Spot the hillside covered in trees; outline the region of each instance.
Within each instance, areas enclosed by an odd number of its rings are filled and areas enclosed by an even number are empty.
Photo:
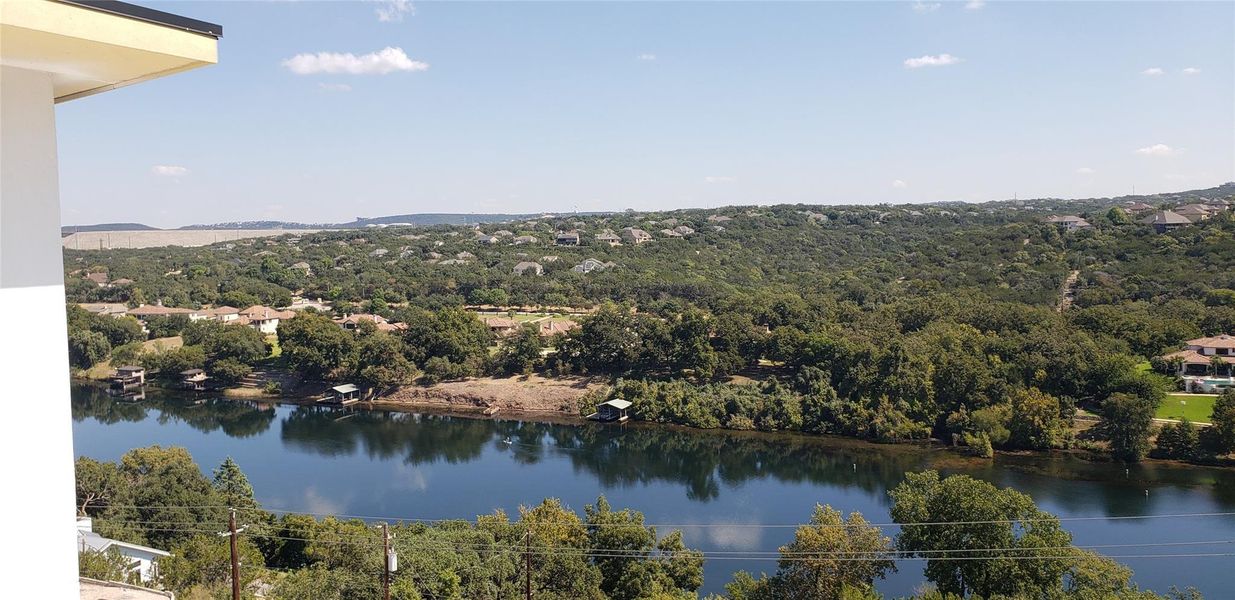
[[[333,314],[319,315],[310,310],[279,325],[279,342],[290,367],[318,378],[359,380],[375,388],[499,373],[589,374],[610,377],[613,397],[629,398],[635,418],[696,426],[835,433],[888,441],[931,437],[960,441],[984,453],[996,448],[1042,449],[1078,445],[1069,427],[1079,407],[1107,418],[1092,434],[1127,461],[1145,456],[1153,411],[1171,380],[1146,371],[1148,361],[1191,338],[1235,332],[1235,222],[1230,211],[1162,234],[1141,223],[1123,205],[1097,201],[1042,200],[975,205],[734,207],[712,210],[545,217],[485,226],[392,227],[318,232],[192,248],[65,252],[68,302],[157,303],[176,307],[288,305],[294,296],[325,300]],[[583,313],[576,328],[548,337],[529,329],[496,336],[465,305],[514,306]],[[330,318],[357,313],[377,314],[399,327],[341,330]],[[1078,214],[1094,226],[1074,232],[1044,221],[1049,214]],[[1212,432],[1203,455],[1220,456],[1233,448]],[[578,232],[580,245],[557,245],[559,232]],[[125,285],[101,285],[83,276],[101,272]],[[1198,196],[1187,193],[1163,200],[1163,207]],[[651,235],[639,243],[629,227]],[[1066,291],[1071,306],[1059,310]]]

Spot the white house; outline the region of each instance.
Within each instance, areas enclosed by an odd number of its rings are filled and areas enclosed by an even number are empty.
[[[92,519],[88,517],[79,517],[77,521],[78,537],[78,552],[85,552],[89,551],[102,553],[115,549],[124,557],[132,561],[130,573],[136,572],[143,582],[155,580],[158,575],[158,562],[161,558],[171,556],[169,552],[135,544],[128,543],[104,537],[92,531]]]
[[[240,315],[241,319],[247,319],[247,324],[253,328],[264,334],[272,334],[276,333],[278,325],[281,319],[290,319],[297,314],[293,311],[281,311],[260,305],[256,305],[240,311]]]

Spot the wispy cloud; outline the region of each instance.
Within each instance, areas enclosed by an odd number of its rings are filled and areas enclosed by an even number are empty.
[[[319,89],[329,92],[348,92],[352,91],[352,87],[350,85],[342,83],[335,83],[319,82],[318,85]]]
[[[911,5],[913,10],[918,13],[925,13],[934,12],[940,9],[943,3],[935,2],[925,2],[918,0]]]
[[[650,53],[642,53],[637,56],[637,60],[644,61],[656,61],[658,57],[654,54]]]
[[[299,54],[284,61],[282,65],[294,73],[301,75],[324,74],[381,75],[399,71],[423,71],[429,68],[429,63],[411,60],[401,48],[387,47],[380,51],[359,55],[348,53],[340,53],[324,52]]]
[[[402,22],[405,16],[415,14],[414,6],[410,0],[379,0],[382,5],[374,10],[380,22]]]
[[[898,189],[904,189],[908,187],[908,185],[904,180],[896,179],[891,182],[891,187]]]
[[[1086,175],[1091,175],[1095,173],[1095,169],[1088,167],[1080,167],[1075,170],[1075,174]]]
[[[926,55],[919,57],[906,59],[903,64],[905,68],[915,69],[925,67],[937,67],[953,65],[963,61],[958,57],[946,53],[938,55]]]
[[[1153,67],[1145,69],[1141,72],[1142,75],[1154,77],[1159,76],[1164,74],[1164,69],[1157,67]]]
[[[177,177],[187,175],[190,170],[183,166],[173,165],[156,165],[151,168],[151,172],[157,175],[171,177]]]
[[[708,176],[704,178],[705,182],[710,184],[727,183],[731,183],[735,181],[734,177],[726,176]]]
[[[965,10],[979,10],[983,9],[986,5],[986,0],[969,0],[965,5]]]
[[[1187,67],[1181,70],[1184,75],[1195,75],[1201,73],[1201,69],[1194,67]]]
[[[1165,144],[1158,143],[1150,146],[1143,147],[1136,150],[1136,153],[1146,156],[1169,156],[1177,153],[1177,150]]]

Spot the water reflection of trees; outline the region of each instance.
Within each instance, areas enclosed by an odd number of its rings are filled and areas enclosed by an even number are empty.
[[[567,460],[577,472],[591,473],[604,487],[626,487],[665,483],[683,486],[690,500],[705,502],[719,497],[723,489],[760,479],[862,490],[880,503],[888,503],[886,490],[900,483],[905,473],[933,467],[945,473],[965,473],[1002,486],[1011,486],[1074,513],[1099,512],[1110,515],[1144,514],[1148,508],[1164,512],[1179,512],[1156,504],[1169,501],[1170,494],[1143,494],[1144,489],[1178,488],[1208,492],[1215,505],[1235,507],[1235,470],[1184,467],[1156,462],[1131,467],[1125,476],[1123,465],[1060,457],[1002,455],[994,461],[971,459],[937,448],[874,445],[842,439],[718,431],[685,430],[636,425],[616,426],[590,424],[577,426],[359,410],[347,411],[309,407],[274,409],[245,402],[218,400],[198,402],[182,394],[153,391],[140,403],[116,402],[102,387],[74,387],[72,410],[74,420],[94,419],[103,424],[139,422],[155,416],[158,423],[180,421],[202,432],[220,430],[232,437],[248,437],[267,433],[277,413],[283,415],[280,437],[286,446],[325,456],[364,455],[376,460],[400,460],[411,466],[439,462],[458,464],[480,459],[486,451],[504,454],[519,464],[535,464],[548,459]]]
[[[275,408],[245,401],[201,398],[163,390],[147,389],[144,401],[136,402],[121,402],[107,394],[106,389],[99,386],[82,385],[73,387],[71,409],[74,420],[78,422],[90,418],[104,424],[113,424],[121,422],[140,422],[150,417],[152,411],[157,413],[155,418],[157,423],[182,422],[196,430],[209,433],[218,430],[233,438],[245,438],[262,434],[269,429],[276,415]]]

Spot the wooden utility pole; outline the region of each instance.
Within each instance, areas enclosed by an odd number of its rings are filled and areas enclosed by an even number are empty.
[[[237,548],[237,540],[236,517],[235,509],[231,508],[229,515],[230,549],[231,561],[232,600],[240,600],[240,590],[239,567]]]
[[[525,600],[532,600],[531,575],[531,551],[530,547],[531,539],[531,525],[529,521],[527,530],[525,532]]]
[[[387,523],[383,523],[382,527],[384,542],[384,552],[383,563],[384,567],[383,588],[383,600],[390,600],[390,578],[391,556],[389,532]]]

